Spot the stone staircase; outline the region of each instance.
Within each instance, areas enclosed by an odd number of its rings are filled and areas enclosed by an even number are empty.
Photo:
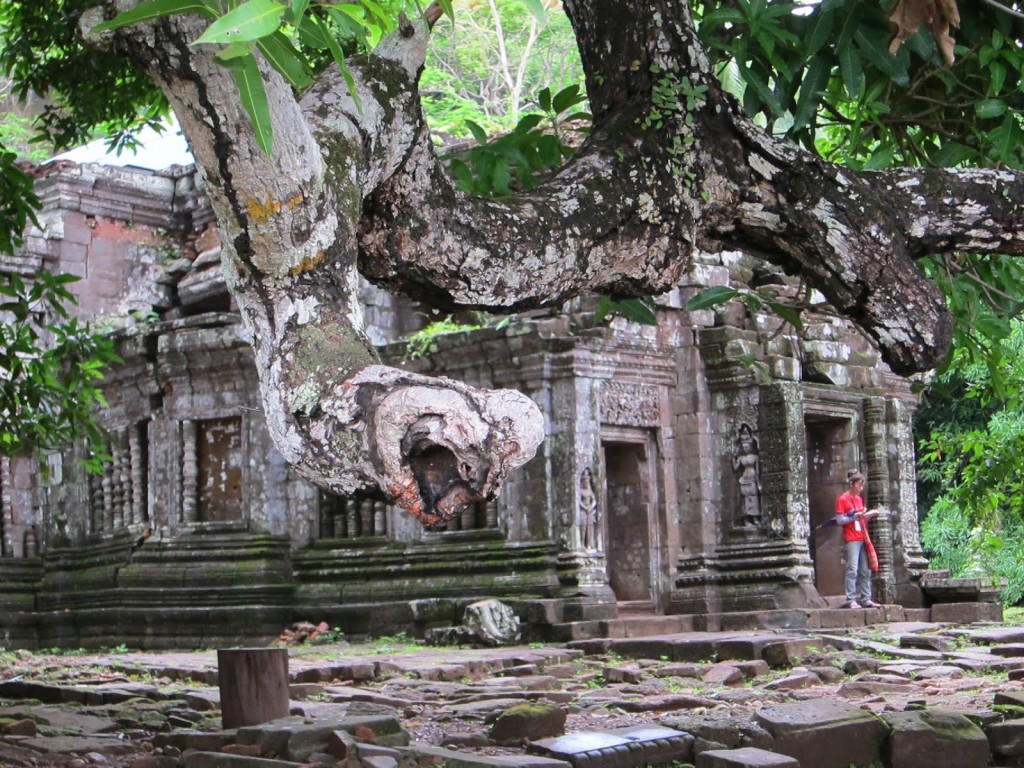
[[[970,623],[980,621],[1002,621],[1002,605],[994,602],[937,603],[929,608],[908,608],[898,605],[883,605],[876,608],[850,609],[841,607],[843,598],[825,598],[826,607],[732,612],[700,615],[694,614],[657,614],[650,603],[634,603],[618,604],[618,617],[612,618],[555,623],[547,627],[546,640],[567,643],[581,640],[634,638],[692,632],[713,632],[770,629],[794,629],[823,630],[861,627],[879,623],[902,622]]]

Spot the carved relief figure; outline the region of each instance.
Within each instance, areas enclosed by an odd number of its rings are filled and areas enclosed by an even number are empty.
[[[580,475],[579,490],[578,527],[581,548],[586,551],[600,551],[601,547],[599,527],[600,520],[598,500],[594,491],[590,468],[585,468]]]
[[[740,490],[742,525],[758,525],[761,521],[760,485],[759,476],[759,450],[757,438],[753,434],[751,427],[746,423],[740,423],[733,451],[732,464],[734,471],[739,473],[738,482]]]

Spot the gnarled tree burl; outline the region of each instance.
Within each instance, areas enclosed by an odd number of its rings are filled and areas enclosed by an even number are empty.
[[[305,477],[342,494],[374,485],[427,524],[449,517],[462,503],[491,494],[508,472],[531,458],[544,434],[540,413],[527,398],[512,391],[477,391],[452,381],[415,376],[379,365],[361,331],[355,272],[439,306],[506,311],[553,305],[586,291],[641,295],[666,291],[680,280],[696,248],[741,247],[804,277],[874,340],[894,370],[906,373],[932,368],[947,351],[952,326],[942,294],[913,263],[921,255],[954,249],[1024,253],[1024,187],[1011,172],[906,170],[854,173],[774,139],[749,121],[718,85],[694,31],[688,3],[669,0],[564,0],[578,40],[594,117],[593,134],[571,162],[540,188],[502,200],[472,198],[456,189],[437,160],[419,106],[417,83],[429,32],[427,21],[404,22],[370,57],[352,63],[361,110],[335,66],[298,98],[275,71],[263,68],[276,140],[271,157],[262,153],[229,71],[212,60],[211,46],[189,46],[206,25],[198,17],[180,16],[93,36],[94,40],[142,63],[165,92],[192,146],[219,220],[228,283],[252,335],[268,424],[282,453]],[[83,18],[84,29],[114,15],[114,7],[102,7]],[[652,97],[674,105],[654,117]]]

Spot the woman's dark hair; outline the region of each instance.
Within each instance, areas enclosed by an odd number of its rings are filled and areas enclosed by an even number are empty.
[[[866,478],[862,473],[857,470],[852,470],[852,469],[847,472],[847,477],[846,482],[848,486],[852,486],[855,482],[862,481]]]

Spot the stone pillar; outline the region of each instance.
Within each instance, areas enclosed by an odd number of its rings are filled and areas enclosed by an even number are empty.
[[[186,523],[193,523],[198,521],[198,477],[197,436],[196,422],[186,419],[182,424],[182,493],[181,516],[182,521]]]
[[[112,529],[117,530],[123,528],[125,524],[125,513],[129,500],[129,495],[126,480],[127,476],[122,439],[122,432],[118,431],[112,438],[111,451],[112,459],[109,471],[111,476],[112,498],[112,509],[111,513]]]
[[[146,478],[147,480],[146,461],[141,431],[146,428],[144,423],[128,430],[129,445],[130,479],[131,494],[129,519],[132,524],[140,524],[146,521],[147,517],[146,503],[147,499]]]
[[[0,557],[13,557],[13,532],[14,522],[11,490],[12,486],[12,477],[10,459],[3,456],[0,460]]]
[[[359,536],[359,500],[352,498],[346,499],[346,510],[345,517],[346,521],[345,528],[345,534],[346,538],[354,538]]]
[[[894,587],[895,580],[893,550],[893,529],[891,517],[891,494],[888,455],[888,430],[886,400],[880,396],[864,399],[863,414],[865,455],[866,493],[865,505],[870,509],[880,509],[884,514],[869,523],[869,532],[878,555],[879,571],[873,576],[873,592],[878,600],[888,603],[896,599]]]
[[[114,491],[111,467],[108,465],[104,470],[100,483],[102,498],[102,530],[108,532],[113,529]]]
[[[807,492],[806,443],[801,389],[797,383],[776,382],[760,387],[759,442],[762,513],[766,530],[771,537],[802,543],[805,549],[810,530],[810,516]]]
[[[916,485],[916,460],[912,424],[915,407],[912,403],[895,399],[888,402],[889,443],[888,450],[890,485],[890,510],[892,515],[894,576],[896,596],[899,603],[908,607],[918,607],[923,605],[923,598],[917,583],[918,578],[929,566],[921,546],[917,508]]]

